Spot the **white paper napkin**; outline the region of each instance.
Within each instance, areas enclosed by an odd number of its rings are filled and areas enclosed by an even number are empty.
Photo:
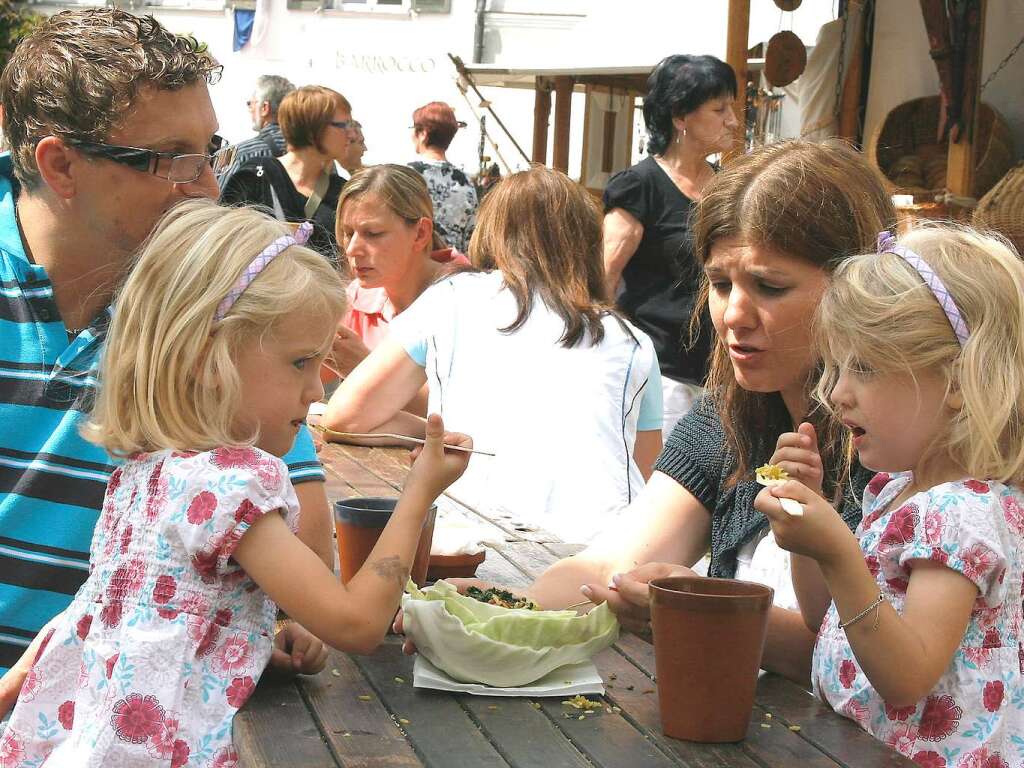
[[[419,653],[414,662],[413,681],[414,687],[489,696],[512,697],[530,697],[571,696],[579,694],[603,695],[605,691],[602,680],[591,660],[558,668],[542,678],[527,686],[510,688],[491,687],[483,684],[463,683],[454,680]]]

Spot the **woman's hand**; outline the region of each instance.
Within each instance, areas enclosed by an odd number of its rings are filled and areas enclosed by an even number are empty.
[[[779,437],[776,449],[770,460],[771,464],[779,466],[787,472],[791,478],[798,480],[816,494],[822,495],[823,465],[818,449],[818,443],[814,426],[808,422],[802,422],[797,431],[784,433]]]
[[[370,350],[356,333],[339,322],[332,345],[332,357],[340,373],[347,376],[360,362],[368,356]]]
[[[472,438],[464,434],[444,431],[442,419],[438,414],[428,416],[425,431],[425,445],[415,447],[411,452],[412,469],[405,485],[406,489],[418,483],[424,484],[429,495],[435,498],[462,475],[468,465],[471,454],[466,451],[446,449],[445,445],[473,448]]]
[[[755,500],[754,507],[768,518],[776,540],[780,547],[793,553],[807,556],[825,565],[849,552],[850,542],[859,551],[854,537],[836,510],[818,494],[796,480],[790,480],[780,485],[762,488]],[[780,503],[781,498],[793,499],[802,505],[804,512],[802,516],[794,516],[784,511]]]
[[[688,567],[667,563],[647,563],[628,572],[614,575],[609,585],[589,584],[583,586],[580,591],[596,604],[607,602],[610,608],[616,615],[623,628],[649,640],[651,637],[649,599],[649,583],[652,579],[675,576],[699,576]]]
[[[316,674],[325,667],[328,652],[322,641],[296,622],[288,621],[275,636],[273,649],[269,666],[278,673],[286,675],[303,674]]]

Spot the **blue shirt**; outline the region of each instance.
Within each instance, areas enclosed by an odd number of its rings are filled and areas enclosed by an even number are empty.
[[[114,460],[102,449],[84,440],[79,432],[95,390],[99,354],[111,316],[109,307],[85,330],[70,340],[54,299],[52,286],[44,268],[29,261],[22,243],[15,214],[16,185],[8,152],[0,155],[0,426],[0,673],[16,661],[44,624],[66,607],[88,573],[90,543]],[[326,479],[308,432],[303,428],[286,460],[293,483]]]

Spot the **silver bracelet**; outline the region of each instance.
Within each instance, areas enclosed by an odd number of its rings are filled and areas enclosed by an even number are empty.
[[[862,611],[852,618],[845,622],[840,622],[838,625],[839,628],[844,630],[861,620],[873,610],[876,610],[875,618],[872,629],[877,630],[879,622],[879,616],[878,612],[884,599],[884,595],[880,592],[878,598],[871,603]]]

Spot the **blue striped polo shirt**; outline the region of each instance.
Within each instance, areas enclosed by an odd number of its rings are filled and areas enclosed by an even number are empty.
[[[0,673],[14,663],[46,622],[66,607],[88,573],[89,548],[114,460],[102,449],[85,441],[78,433],[95,390],[99,352],[111,315],[109,307],[91,326],[69,341],[46,270],[28,260],[19,233],[14,206],[17,189],[8,152],[0,155]],[[326,479],[309,434],[303,427],[291,452],[285,457],[293,483]]]

